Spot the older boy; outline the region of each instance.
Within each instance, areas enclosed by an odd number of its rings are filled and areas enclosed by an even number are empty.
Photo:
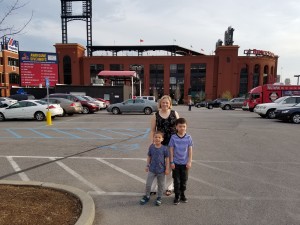
[[[172,135],[169,143],[170,151],[170,162],[172,170],[172,175],[174,183],[174,193],[175,191],[174,205],[178,205],[180,201],[187,203],[187,199],[185,195],[186,188],[188,177],[188,171],[191,167],[192,161],[192,148],[193,144],[191,136],[186,133],[187,126],[187,122],[184,118],[180,118],[176,120],[176,127],[177,133]]]

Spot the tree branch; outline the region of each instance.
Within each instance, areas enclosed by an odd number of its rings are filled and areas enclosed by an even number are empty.
[[[31,21],[33,17],[33,10],[31,14],[31,15],[29,19],[21,28],[15,29],[14,25],[13,25],[10,27],[1,28],[1,26],[9,16],[11,16],[14,11],[18,10],[28,4],[29,3],[25,3],[20,5],[19,0],[16,0],[8,9],[8,10],[4,15],[0,21],[0,31],[2,34],[0,37],[1,38],[7,35],[13,35],[21,33],[28,25]],[[5,0],[1,0],[0,3],[1,3]]]

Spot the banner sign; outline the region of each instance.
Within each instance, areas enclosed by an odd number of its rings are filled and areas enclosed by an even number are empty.
[[[20,51],[19,54],[20,67],[21,81],[21,86],[30,86],[34,87],[39,86],[45,86],[45,78],[49,79],[49,86],[55,86],[56,83],[58,83],[58,62],[56,53],[38,52],[34,52]]]
[[[269,51],[262,50],[252,49],[246,49],[248,50],[244,50],[244,54],[246,54],[248,56],[252,55],[259,56],[275,57],[275,54]]]

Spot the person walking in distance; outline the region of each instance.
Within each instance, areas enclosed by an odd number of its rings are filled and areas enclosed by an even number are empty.
[[[187,185],[188,176],[188,172],[192,165],[192,148],[193,144],[192,137],[186,133],[187,127],[187,123],[184,118],[180,118],[176,120],[176,127],[177,133],[172,135],[169,143],[170,153],[170,162],[172,171],[172,175],[174,184],[174,191],[175,195],[174,202],[175,205],[179,204],[180,201],[186,203],[188,202],[187,197],[186,199],[185,193]]]
[[[148,152],[147,163],[145,170],[148,174],[146,185],[145,196],[140,200],[140,204],[143,205],[147,203],[150,199],[150,196],[151,186],[155,178],[156,178],[158,187],[158,194],[155,203],[159,207],[162,203],[162,197],[164,189],[165,183],[165,175],[169,175],[169,152],[166,146],[162,145],[162,141],[164,140],[163,135],[163,133],[159,131],[156,131],[154,135],[154,143],[150,145]]]
[[[160,131],[165,134],[164,135],[164,139],[162,143],[162,145],[168,146],[171,136],[176,133],[176,129],[175,124],[176,120],[179,118],[179,114],[174,110],[172,110],[172,100],[170,96],[166,95],[165,95],[163,96],[162,96],[158,103],[158,105],[159,111],[155,113],[151,119],[150,137],[152,144],[153,142],[153,136],[155,132],[156,131]],[[165,193],[167,196],[171,195],[173,187],[173,181],[171,176],[166,176],[166,189],[167,189]],[[155,182],[152,186],[152,191],[150,192],[155,192],[155,186],[156,188]]]

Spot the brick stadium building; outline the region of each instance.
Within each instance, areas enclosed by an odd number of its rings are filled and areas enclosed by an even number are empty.
[[[55,46],[59,61],[59,83],[74,85],[112,85],[104,79],[99,79],[98,73],[104,70],[119,71],[136,70],[139,75],[142,82],[141,89],[142,95],[155,95],[159,97],[166,94],[185,103],[189,95],[193,98],[206,99],[212,99],[223,96],[221,95],[228,91],[233,97],[245,95],[251,89],[259,85],[276,82],[277,78],[277,71],[278,57],[270,52],[252,49],[245,50],[243,56],[238,55],[239,46],[235,45],[216,45],[215,55],[207,55],[174,45],[159,46],[94,46],[90,49],[92,52],[103,51],[102,56],[86,56],[86,49],[82,46],[78,44],[56,44]],[[121,51],[130,52],[135,51],[137,56],[117,56]],[[169,55],[145,55],[155,51],[164,51]],[[139,94],[139,85],[136,83],[134,96]],[[118,80],[113,85],[123,85],[124,81]],[[107,51],[112,52],[111,56],[106,56]]]

